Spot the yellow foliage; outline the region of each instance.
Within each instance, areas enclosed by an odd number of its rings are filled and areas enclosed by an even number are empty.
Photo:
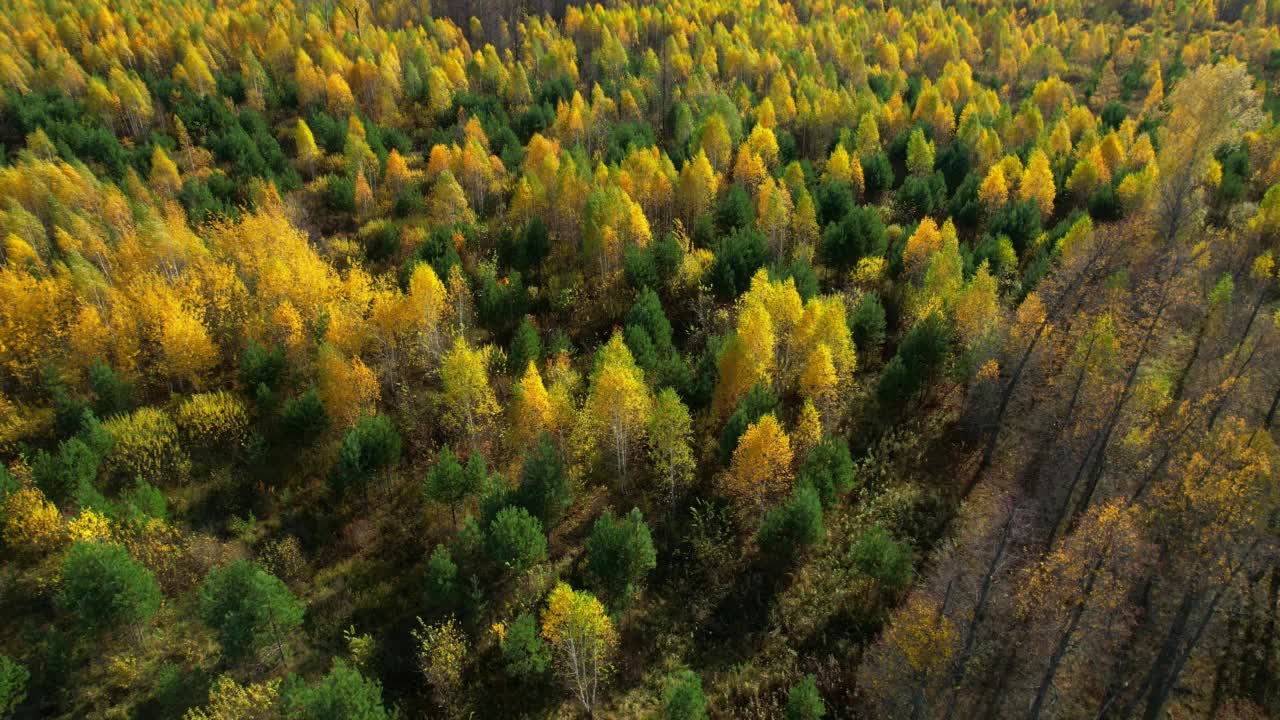
[[[191,395],[179,406],[175,418],[178,426],[186,437],[200,445],[211,446],[221,443],[238,443],[248,428],[248,414],[243,404],[236,396],[224,391]]]
[[[4,504],[4,519],[3,538],[6,546],[20,552],[44,552],[52,549],[64,539],[61,514],[53,503],[48,501],[38,488],[24,487],[10,494]]]
[[[166,412],[158,408],[144,407],[126,415],[116,415],[103,422],[103,428],[113,439],[112,451],[109,457],[111,464],[119,468],[127,477],[139,477],[154,484],[185,480],[190,464],[182,448],[178,427]]]
[[[108,518],[91,509],[85,509],[75,518],[67,524],[67,536],[71,542],[106,542],[112,539],[112,527]]]
[[[782,498],[790,489],[792,482],[792,464],[793,458],[790,439],[771,412],[750,426],[741,437],[733,455],[729,470],[720,480],[721,490],[735,502],[740,513],[745,516],[754,514],[761,519],[770,506]]]

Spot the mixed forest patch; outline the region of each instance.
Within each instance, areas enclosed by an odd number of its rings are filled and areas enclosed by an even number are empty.
[[[732,0],[231,2],[13,0],[0,9],[0,614],[0,717],[363,720],[428,717],[773,718],[1251,718],[1280,716],[1280,454],[1276,444],[1280,406],[1280,3],[1198,0],[887,2]]]

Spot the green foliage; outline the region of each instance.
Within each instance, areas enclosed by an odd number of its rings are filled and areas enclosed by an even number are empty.
[[[297,678],[292,678],[281,693],[286,716],[292,720],[387,720],[392,717],[383,704],[381,683],[374,679],[366,678],[356,669],[340,659],[334,659],[331,670],[315,684],[307,685]]]
[[[662,701],[663,708],[662,713],[663,720],[706,720],[706,701],[700,676],[691,670],[686,669],[675,673],[668,678]]]
[[[786,720],[821,720],[826,714],[826,706],[817,688],[815,678],[812,674],[807,675],[788,692],[786,708]]]
[[[107,418],[119,413],[127,412],[131,407],[131,388],[116,372],[112,367],[99,360],[91,366],[88,374],[89,384],[94,397],[93,410],[97,416]]]
[[[401,440],[398,432],[389,417],[381,415],[361,417],[355,426],[344,435],[339,454],[339,460],[330,477],[331,481],[340,492],[353,487],[364,487],[375,473],[393,466],[400,461]]]
[[[37,454],[32,466],[32,474],[36,484],[50,499],[58,503],[64,503],[74,497],[84,486],[93,487],[99,471],[99,459],[96,453],[81,439],[73,437],[61,443],[55,456],[42,450]]]
[[[429,556],[425,576],[425,595],[428,606],[438,609],[447,609],[453,607],[459,596],[458,569],[448,548],[443,545],[437,545]]]
[[[899,589],[910,583],[912,576],[912,556],[910,548],[905,544],[895,540],[887,530],[877,524],[865,531],[856,539],[851,549],[851,558],[860,571],[890,589]]]
[[[860,300],[853,312],[848,317],[851,334],[860,355],[874,357],[879,354],[886,338],[886,312],[878,294],[874,292],[867,292]]]
[[[549,435],[544,435],[530,452],[526,454],[521,473],[520,483],[510,498],[511,503],[523,508],[542,522],[544,527],[554,528],[572,503],[572,490],[561,453]]]
[[[609,509],[595,522],[592,533],[586,545],[586,568],[596,587],[618,605],[625,603],[632,595],[647,573],[656,567],[656,555],[649,529],[638,509],[633,508],[627,515],[616,519]]]
[[[241,380],[246,388],[253,389],[264,386],[273,391],[287,370],[283,350],[277,347],[268,350],[256,342],[251,342],[242,355],[240,365],[240,372]]]
[[[551,648],[539,633],[536,619],[528,613],[522,613],[505,626],[500,645],[507,672],[515,677],[527,679],[537,677],[546,671],[551,659]]]
[[[295,442],[300,444],[308,442],[320,435],[329,426],[329,418],[323,402],[316,388],[312,387],[301,394],[286,401],[281,409],[281,427],[285,434]]]
[[[823,507],[817,490],[807,482],[798,482],[786,503],[769,511],[760,530],[759,546],[772,553],[787,557],[792,556],[817,541],[823,534]]]
[[[31,675],[25,666],[6,656],[0,654],[0,718],[10,718],[27,697],[27,684]]]
[[[831,266],[842,269],[852,268],[860,258],[871,256],[883,256],[887,247],[887,243],[884,224],[877,209],[870,206],[856,206],[835,224],[828,226],[821,239],[819,250],[819,255],[823,262]]]
[[[707,272],[709,284],[716,296],[722,300],[730,300],[735,298],[749,287],[751,278],[757,270],[765,265],[768,259],[768,249],[765,237],[756,230],[740,227],[722,238],[715,255],[715,260]]]
[[[540,362],[542,350],[541,341],[537,330],[530,318],[526,315],[517,327],[510,346],[508,354],[510,370],[518,377],[522,375],[530,362],[537,364]]]
[[[546,558],[547,545],[541,522],[522,507],[511,506],[500,510],[489,525],[486,547],[492,560],[518,576]]]
[[[880,403],[886,408],[901,408],[938,375],[947,359],[950,332],[942,316],[935,312],[916,324],[904,339],[895,356],[886,367],[876,391]]]
[[[232,659],[244,658],[266,647],[281,649],[291,633],[302,624],[306,606],[294,596],[283,582],[248,560],[241,559],[211,570],[198,593],[199,613],[202,621],[216,633],[225,656]]]
[[[832,508],[839,499],[855,485],[855,470],[847,443],[839,437],[826,435],[807,454],[801,464],[797,479],[799,484],[808,483],[816,490],[824,508]]]
[[[71,547],[62,563],[62,585],[57,596],[58,605],[76,618],[80,625],[91,631],[100,631],[114,626],[139,624],[149,620],[159,608],[162,597],[159,585],[150,571],[131,556],[122,545],[93,542],[78,542]]]
[[[479,461],[479,476],[472,470],[470,462],[465,470],[450,447],[446,446],[440,453],[435,463],[428,472],[422,486],[422,495],[426,501],[448,505],[456,521],[458,507],[479,491],[485,476],[482,458],[477,454],[472,456],[472,461]]]

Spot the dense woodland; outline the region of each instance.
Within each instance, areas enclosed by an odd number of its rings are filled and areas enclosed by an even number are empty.
[[[363,720],[390,718],[1143,718],[1280,718],[1280,94],[1280,3],[1275,0],[979,0],[943,4],[904,0],[435,1],[413,0],[7,0],[0,16],[0,717]]]

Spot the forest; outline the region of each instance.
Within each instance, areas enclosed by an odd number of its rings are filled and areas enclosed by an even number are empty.
[[[1280,718],[1280,0],[533,0],[4,0],[0,11],[0,720],[408,720],[420,718],[859,720]]]

